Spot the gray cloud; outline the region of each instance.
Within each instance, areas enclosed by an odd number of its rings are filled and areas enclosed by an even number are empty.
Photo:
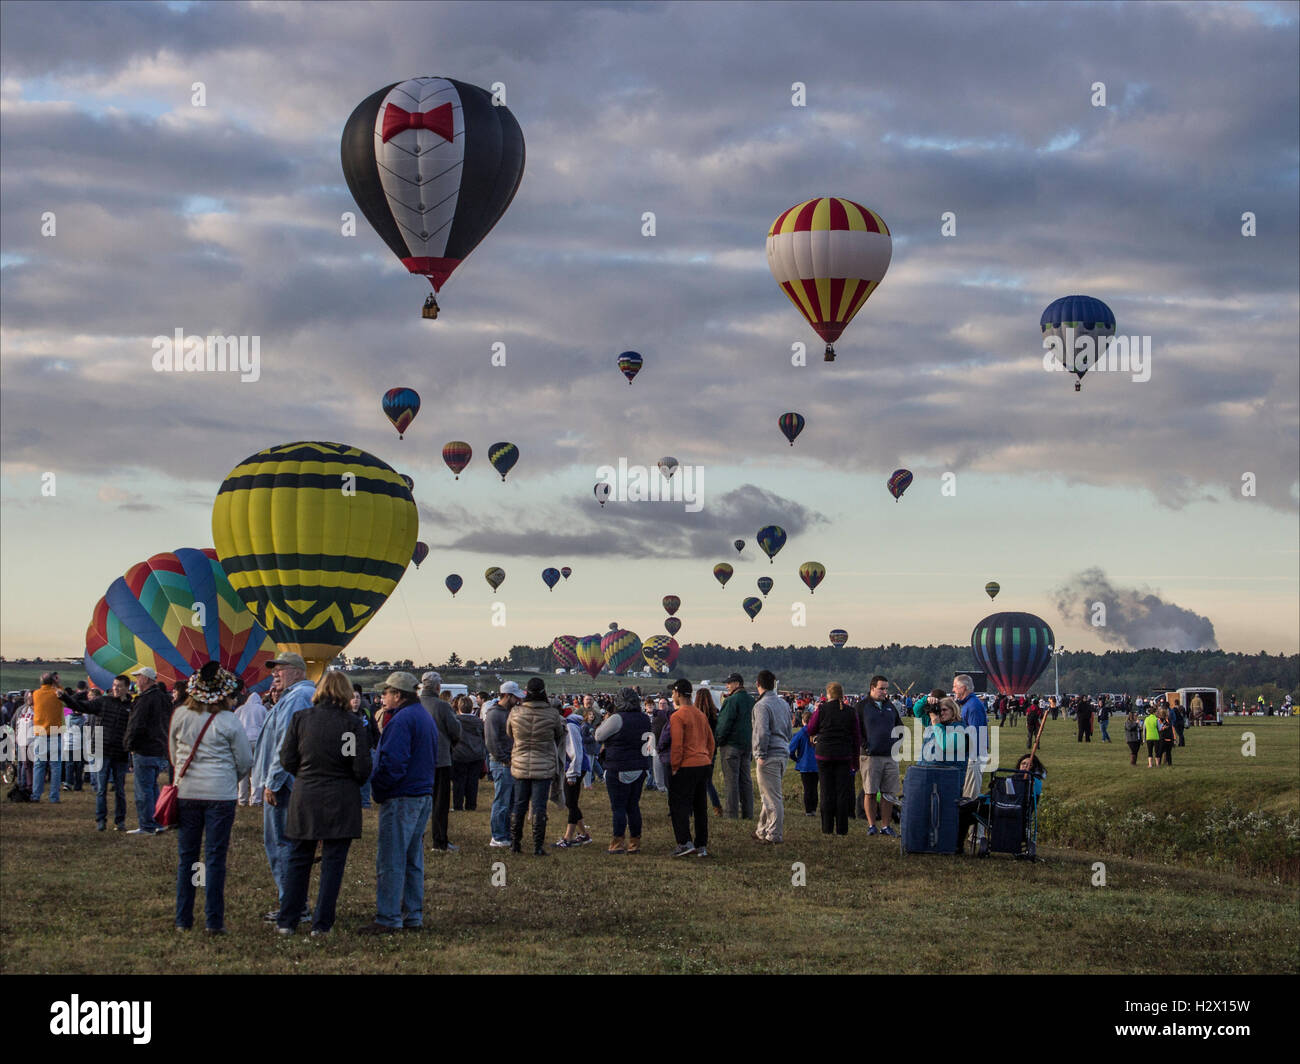
[[[1147,589],[1119,588],[1112,584],[1101,569],[1094,567],[1074,575],[1055,591],[1057,609],[1068,622],[1087,627],[1103,641],[1125,649],[1157,648],[1174,651],[1218,649],[1213,623],[1206,617],[1162,599],[1157,593]],[[1099,602],[1105,606],[1104,625],[1092,626],[1095,604]]]

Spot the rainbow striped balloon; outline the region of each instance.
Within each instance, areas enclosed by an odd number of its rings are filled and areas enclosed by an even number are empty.
[[[617,629],[607,633],[601,641],[601,649],[604,655],[605,664],[617,675],[624,675],[642,652],[642,642],[636,634],[622,629]]]

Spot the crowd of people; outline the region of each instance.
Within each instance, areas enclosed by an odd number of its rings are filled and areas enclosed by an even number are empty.
[[[306,923],[317,938],[332,933],[351,842],[362,835],[364,809],[379,805],[374,918],[357,933],[390,934],[423,926],[425,828],[431,854],[458,851],[449,836],[449,811],[477,810],[479,784],[491,781],[488,847],[523,854],[526,825],[534,857],[594,842],[582,805],[602,785],[609,808],[609,856],[642,853],[644,792],[667,791],[673,858],[708,858],[710,816],[753,821],[753,841],[778,846],[785,835],[784,773],[792,760],[802,783],[802,811],[828,835],[846,836],[851,820],[866,820],[865,835],[895,837],[901,795],[898,742],[908,719],[924,730],[918,761],[964,762],[963,797],[977,797],[989,762],[989,716],[1005,728],[1026,721],[1026,764],[1041,787],[1044,771],[1038,758],[1045,720],[1065,715],[1076,720],[1076,742],[1110,742],[1110,717],[1121,715],[1132,765],[1146,743],[1148,767],[1170,764],[1196,714],[1176,701],[1099,697],[980,696],[966,674],[915,699],[890,691],[886,676],[873,676],[865,696],[849,696],[833,681],[820,693],[778,694],[774,674],[760,670],[752,693],[738,672],[728,676],[724,692],[678,680],[665,693],[647,696],[634,686],[596,695],[548,695],[543,679],[447,698],[439,673],[393,672],[374,695],[333,669],[313,684],[299,655],[284,652],[270,663],[273,679],[264,694],[249,691],[214,662],[168,691],[150,667],[116,677],[109,692],[61,686],[57,672],[44,675],[39,688],[3,705],[0,723],[14,726],[23,751],[16,797],[29,802],[59,801],[60,789],[82,789],[85,764],[93,767],[96,830],[107,831],[111,788],[114,830],[153,836],[168,830],[155,819],[161,774],[169,772],[178,795],[175,926],[193,928],[197,883],[203,884],[205,930],[223,935],[226,856],[238,806],[261,807],[264,850],[278,901],[263,919],[287,936]],[[551,805],[563,809],[565,831],[547,844]],[[126,828],[125,779],[132,772],[136,827]],[[312,867],[321,864],[316,905],[307,904]],[[713,781],[721,763],[722,792]]]

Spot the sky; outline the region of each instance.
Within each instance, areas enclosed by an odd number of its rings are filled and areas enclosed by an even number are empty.
[[[0,653],[79,656],[92,605],[127,567],[161,551],[211,545],[211,500],[230,469],[263,447],[302,439],[353,443],[413,477],[429,559],[407,576],[348,652],[419,661],[485,657],[618,623],[644,637],[662,631],[664,593],[681,597],[682,642],[821,644],[839,626],[853,645],[959,643],[994,608],[1038,613],[1065,647],[1300,651],[1300,5],[1280,4],[42,4],[0,6]],[[344,213],[357,211],[339,167],[339,135],[353,107],[380,87],[420,74],[502,86],[528,146],[523,182],[501,221],[442,288],[438,321],[418,316],[428,284],[409,275],[363,219],[345,236]],[[890,271],[824,363],[819,340],[773,281],[763,248],[773,218],[817,195],[841,195],[876,210],[893,233]],[[1093,371],[1076,394],[1071,375],[1044,369],[1038,316],[1053,299],[1078,292],[1105,300],[1123,334],[1150,338],[1150,379]],[[261,376],[155,372],[152,339],[175,333],[258,336]],[[595,500],[598,467],[674,455],[702,487],[701,504]],[[384,390],[415,387],[424,405],[402,441],[379,409]],[[512,440],[522,457],[504,484],[486,463],[489,443]],[[445,441],[468,440],[476,455],[457,481],[439,457]],[[755,548],[756,530],[775,522],[790,536],[772,563]],[[776,582],[754,622],[740,608],[762,574]],[[796,572],[809,559],[826,565],[827,580],[810,596]],[[629,348],[646,359],[630,388],[615,362]],[[792,448],[776,424],[790,410],[808,422]],[[900,466],[916,476],[898,503],[885,483]],[[574,575],[548,592],[540,570],[568,565]],[[494,594],[481,574],[495,564],[508,576]],[[737,567],[725,589],[711,575],[719,560]],[[451,571],[466,579],[454,600],[442,584]]]

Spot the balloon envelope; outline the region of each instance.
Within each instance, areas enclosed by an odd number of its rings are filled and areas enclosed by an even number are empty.
[[[449,574],[445,580],[445,585],[454,597],[463,585],[463,580],[461,576],[457,574]]]
[[[472,449],[469,444],[463,441],[450,441],[442,447],[442,456],[445,463],[454,474],[457,481],[460,474],[469,463],[472,457]]]
[[[713,574],[720,584],[724,587],[733,574],[733,567],[727,563],[719,563],[713,567]]]
[[[804,562],[800,567],[799,573],[802,580],[809,587],[810,593],[815,593],[815,589],[823,580],[826,572],[825,568],[821,563],[814,561]]]
[[[1001,694],[1027,694],[1049,662],[1055,641],[1051,627],[1040,618],[1029,613],[1009,612],[990,615],[979,622],[972,631],[971,644],[976,661]]]
[[[503,582],[506,575],[504,570],[500,567],[489,567],[485,572],[485,578],[494,592]]]
[[[774,556],[779,552],[786,542],[786,531],[779,526],[771,525],[760,529],[756,537],[757,544],[769,558],[770,562],[774,561]]]
[[[774,580],[770,577],[765,576],[757,579],[757,587],[765,598],[774,585]]]
[[[417,541],[413,550],[412,557],[412,561],[418,568],[428,555],[429,551],[428,545],[422,541]]]
[[[600,503],[602,509],[612,493],[612,488],[609,483],[602,481],[595,484],[593,491],[596,498]]]
[[[678,461],[675,457],[667,456],[660,459],[658,463],[658,467],[660,471],[666,479],[671,479],[679,465]]]
[[[675,595],[665,595],[662,601],[663,608],[670,615],[675,614],[680,607],[680,598]]]
[[[746,613],[750,616],[752,622],[762,608],[762,600],[756,597],[748,597],[742,602],[742,607]]]
[[[181,548],[173,552],[157,554],[131,568],[115,580],[95,606],[86,634],[85,666],[91,681],[107,692],[114,677],[146,666],[154,668],[160,680],[170,686],[194,673],[209,661],[215,661],[257,692],[269,688],[272,677],[265,664],[276,654],[275,643],[240,601],[213,549]]]
[[[499,442],[491,445],[489,449],[489,462],[501,475],[503,482],[506,478],[506,474],[512,469],[519,459],[519,450],[515,444],[507,442]]]
[[[1069,360],[1063,363],[1068,370],[1072,364],[1076,378],[1075,391],[1081,390],[1082,377],[1104,352],[1107,338],[1115,335],[1116,323],[1114,314],[1104,302],[1089,296],[1073,295],[1056,299],[1045,309],[1040,318],[1040,330],[1044,338],[1054,338],[1060,345],[1060,352]],[[1092,343],[1082,347],[1078,346],[1086,337]]]
[[[664,623],[664,627],[671,636],[675,636],[682,626],[681,619],[674,616],[670,616],[665,619]]]
[[[410,563],[416,540],[418,521],[415,504],[400,475],[380,459],[347,444],[300,442],[270,447],[242,461],[224,480],[213,504],[212,527],[216,551],[236,593],[283,652],[299,653],[308,665],[308,677],[317,681],[333,658],[364,628],[394,589]]]
[[[552,652],[557,662],[564,668],[573,668],[579,665],[576,650],[579,641],[577,636],[564,635],[554,638],[552,645]]]
[[[792,446],[795,440],[802,431],[805,425],[805,418],[798,413],[790,412],[782,415],[778,421],[779,427]]]
[[[829,634],[829,640],[834,647],[838,648],[843,646],[847,643],[848,637],[848,631],[841,629],[832,629]]]
[[[607,633],[601,641],[601,648],[604,655],[606,665],[617,675],[623,675],[637,659],[641,657],[641,641],[635,633],[619,629]]]
[[[985,590],[991,600],[995,599],[1000,590],[1000,584],[991,580],[985,586]]]
[[[627,379],[630,386],[643,365],[643,358],[639,353],[632,351],[625,351],[618,356],[618,367]]]
[[[386,392],[382,399],[382,409],[399,433],[400,440],[420,409],[420,397],[416,391],[410,388],[398,387]]]
[[[543,570],[542,575],[543,582],[552,590],[561,578],[560,572],[557,568],[549,567]]]
[[[563,579],[567,580],[571,576],[572,572],[571,567],[566,566],[560,568],[560,573]]]
[[[594,680],[605,666],[605,658],[601,644],[603,638],[599,635],[591,635],[578,640],[575,651],[579,665],[591,676]]]
[[[742,539],[736,539],[733,544],[737,552],[742,552],[746,542]]]
[[[913,474],[908,469],[900,469],[891,474],[886,486],[897,502],[913,481]]]

